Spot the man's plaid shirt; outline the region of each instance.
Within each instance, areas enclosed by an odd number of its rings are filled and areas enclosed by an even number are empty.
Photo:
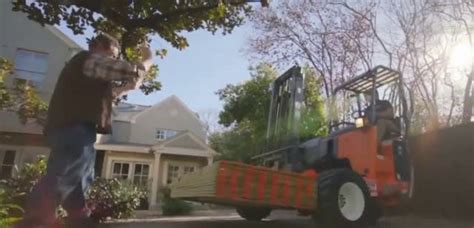
[[[145,69],[142,65],[138,64],[134,64],[121,60],[116,59],[102,55],[98,54],[91,54],[84,64],[83,72],[86,76],[95,78],[100,79],[106,81],[134,81],[138,79],[143,77],[145,73]]]

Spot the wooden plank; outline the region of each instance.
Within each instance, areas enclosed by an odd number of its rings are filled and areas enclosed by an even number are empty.
[[[248,165],[241,163],[225,161],[221,161],[192,174],[186,175],[178,182],[171,186],[171,197],[201,202],[214,203],[228,205],[257,205],[275,208],[290,208],[313,209],[316,201],[316,187],[315,180],[311,177],[304,176],[296,173],[275,170],[264,167],[254,166]]]

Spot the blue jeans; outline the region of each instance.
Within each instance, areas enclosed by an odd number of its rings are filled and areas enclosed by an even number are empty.
[[[89,216],[85,201],[86,193],[90,185],[94,178],[94,168],[96,153],[94,146],[96,139],[96,133],[94,125],[84,124],[77,124],[68,128],[56,130],[48,133],[47,138],[51,150],[48,161],[46,174],[34,188],[27,198],[24,220],[35,221],[34,224],[52,224],[56,219],[56,209],[59,204],[68,212],[68,217],[79,218]]]

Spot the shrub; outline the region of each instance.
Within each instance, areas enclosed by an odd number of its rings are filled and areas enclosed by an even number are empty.
[[[168,187],[164,187],[166,188],[161,189],[162,196],[162,204],[161,206],[163,215],[167,216],[180,215],[186,215],[190,214],[193,210],[193,207],[191,203],[182,200],[176,199],[174,199],[170,197],[170,190]]]
[[[45,173],[47,164],[46,160],[44,156],[39,156],[39,158],[36,162],[27,164],[18,172],[16,176],[2,181],[0,184],[0,188],[4,189],[6,195],[8,195],[7,203],[13,203],[22,207],[24,207],[26,201],[26,197],[28,193],[32,191],[33,188],[38,182]]]
[[[20,219],[21,218],[15,215],[15,214],[22,213],[23,209],[19,206],[8,202],[8,196],[5,190],[6,189],[0,189],[0,227],[9,227],[16,221]]]
[[[103,221],[109,218],[128,218],[133,216],[134,212],[140,204],[141,200],[145,195],[145,192],[139,190],[138,188],[127,182],[123,182],[116,179],[105,179],[99,178],[93,184],[89,192],[89,198],[88,203],[92,211],[92,217],[98,221]]]
[[[128,183],[121,182],[116,180],[97,179],[92,185],[89,192],[88,203],[92,208],[92,217],[98,221],[103,221],[108,218],[126,218],[132,216],[134,211],[139,205],[141,200],[145,194],[137,188]],[[0,196],[0,204],[11,205],[19,205],[20,208],[24,207],[27,195],[46,172],[47,163],[45,157],[41,156],[36,162],[30,164],[26,164],[18,173],[15,177],[4,180],[0,183],[0,188],[5,192],[1,194],[9,196],[4,203]],[[7,209],[9,216],[17,217],[21,217],[23,211],[17,210],[13,210]],[[62,209],[58,207],[58,216],[62,218],[68,214]],[[0,205],[0,221],[2,217],[2,205]],[[0,227],[3,227],[1,223]]]

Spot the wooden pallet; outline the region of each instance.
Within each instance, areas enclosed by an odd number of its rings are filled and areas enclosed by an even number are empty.
[[[183,176],[179,182],[171,185],[171,197],[186,200],[234,206],[255,206],[273,208],[299,209],[310,210],[314,209],[316,200],[316,183],[314,178],[295,173],[273,170],[268,168],[248,165],[242,163],[226,161],[220,161],[197,172]]]

